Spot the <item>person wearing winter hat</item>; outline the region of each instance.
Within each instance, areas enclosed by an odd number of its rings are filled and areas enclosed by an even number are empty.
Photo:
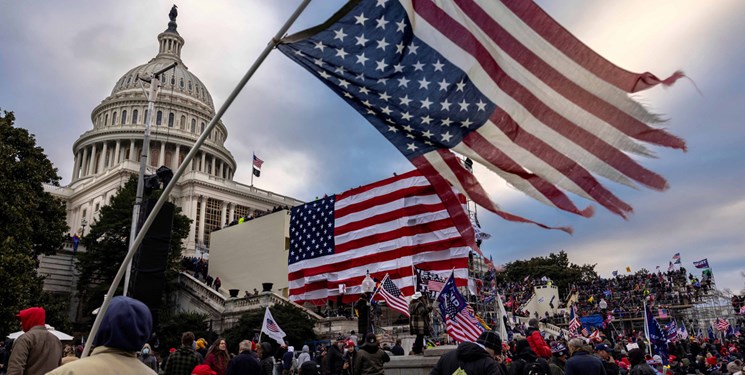
[[[356,374],[354,370],[354,361],[357,355],[356,347],[356,343],[351,338],[345,342],[344,347],[345,351],[343,355],[343,360],[342,375],[349,375]]]
[[[607,375],[619,375],[620,372],[619,367],[612,356],[612,349],[608,346],[604,344],[599,344],[595,346],[595,353],[598,358],[602,361],[605,371]]]
[[[9,359],[7,373],[11,375],[30,374],[43,374],[57,367],[62,356],[63,346],[59,339],[46,328],[45,324],[46,314],[44,309],[40,307],[33,307],[20,311],[17,315],[24,333],[15,340]]]
[[[103,318],[97,334],[93,341],[95,347],[90,356],[67,364],[47,373],[47,375],[89,375],[112,374],[158,374],[138,359],[136,354],[150,337],[152,329],[152,316],[147,306],[143,303],[135,299],[123,296],[117,296],[111,300],[109,308]]]
[[[191,375],[216,375],[216,372],[208,365],[204,364],[200,364],[200,365],[195,366],[193,370],[191,371]]]
[[[549,366],[551,371],[551,375],[563,375],[568,355],[568,351],[566,347],[560,342],[553,342],[551,345],[552,358],[549,361]]]
[[[384,363],[389,362],[390,358],[386,352],[378,347],[379,346],[376,335],[373,333],[368,333],[365,337],[364,345],[360,346],[360,350],[354,357],[352,367],[352,375],[384,375]]]
[[[434,368],[430,371],[429,375],[450,375],[460,369],[469,375],[505,375],[502,369],[493,358],[502,353],[501,339],[497,333],[490,331],[485,331],[479,337],[476,343],[470,342],[463,342],[459,344],[457,348],[446,353],[441,356]]]

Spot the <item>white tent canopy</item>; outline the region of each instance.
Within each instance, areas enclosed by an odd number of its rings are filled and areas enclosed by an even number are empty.
[[[72,341],[73,337],[63,332],[55,330],[55,328],[47,324],[45,325],[47,329],[47,330],[53,334],[61,341]],[[21,336],[25,332],[21,331],[17,331],[17,332],[12,333],[7,336],[9,339],[14,339],[14,340]]]

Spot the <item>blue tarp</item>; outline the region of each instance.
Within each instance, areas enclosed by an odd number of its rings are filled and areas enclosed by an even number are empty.
[[[586,316],[584,317],[580,317],[580,320],[582,327],[595,328],[597,328],[602,329],[603,327],[604,318],[599,314],[595,314],[595,315]]]

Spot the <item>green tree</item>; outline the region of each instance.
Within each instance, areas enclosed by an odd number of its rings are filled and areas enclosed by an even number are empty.
[[[160,328],[156,332],[159,342],[159,351],[162,353],[172,348],[179,348],[181,345],[181,334],[188,331],[194,332],[195,338],[204,338],[210,341],[214,336],[209,333],[207,320],[209,315],[192,312],[180,312],[174,314],[168,315],[161,318]]]
[[[83,311],[91,311],[102,304],[104,296],[113,280],[128,250],[131,225],[132,213],[136,195],[137,177],[133,175],[111,200],[109,204],[101,208],[98,219],[91,225],[90,230],[81,241],[87,252],[80,252],[77,266],[80,272],[78,287],[83,303]],[[172,226],[164,300],[168,300],[169,293],[176,289],[179,262],[182,253],[183,241],[188,235],[191,219],[182,214],[180,208],[176,207]],[[160,191],[154,191],[148,196],[144,196],[143,200],[158,198]],[[121,294],[123,287],[123,281],[119,286],[117,294]]]
[[[36,146],[35,137],[26,130],[14,126],[15,117],[12,112],[1,112],[0,117],[0,247],[0,280],[3,280],[3,290],[0,294],[0,333],[2,337],[18,329],[18,324],[15,315],[21,309],[36,305],[43,305],[45,295],[42,291],[42,278],[37,275],[38,255],[52,254],[61,247],[67,227],[65,221],[65,209],[62,203],[43,190],[43,184],[59,185],[60,177],[41,147]]]
[[[277,304],[269,308],[275,321],[286,334],[285,340],[288,344],[297,347],[301,347],[304,342],[316,339],[316,335],[312,328],[315,326],[316,321],[299,308],[288,304]],[[239,342],[246,339],[252,339],[255,333],[260,332],[262,326],[264,315],[264,310],[256,310],[245,313],[241,317],[237,325],[225,331],[224,335],[231,349],[237,352],[237,347]],[[262,340],[276,344],[275,341],[263,334]]]
[[[559,289],[563,296],[566,296],[569,288],[571,284],[580,281],[588,281],[598,277],[594,269],[597,264],[589,264],[579,265],[570,263],[566,252],[562,250],[557,254],[551,253],[546,257],[536,257],[526,260],[517,260],[506,264],[504,273],[505,277],[508,281],[519,282],[524,280],[526,276],[538,278],[545,276],[549,278]]]

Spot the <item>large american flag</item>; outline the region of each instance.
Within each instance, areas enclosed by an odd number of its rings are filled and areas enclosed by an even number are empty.
[[[467,308],[467,303],[456,287],[455,281],[452,275],[447,281],[437,299],[439,306],[440,312],[446,325],[447,334],[456,341],[461,342],[468,341],[475,342],[484,330],[478,320],[474,317],[472,309]]]
[[[636,74],[617,67],[588,48],[530,0],[373,0],[351,1],[324,24],[283,39],[278,48],[291,59],[299,63],[355,108],[426,176],[442,196],[450,193],[451,184],[478,204],[511,221],[533,222],[502,211],[469,170],[460,163],[453,151],[489,168],[515,187],[543,203],[581,216],[592,216],[592,207],[578,208],[565,193],[570,192],[597,203],[625,218],[633,209],[600,183],[597,176],[632,187],[642,185],[661,191],[669,186],[664,178],[640,165],[629,155],[652,156],[645,144],[685,149],[684,141],[655,126],[662,120],[627,95],[660,83],[670,84],[682,75],[678,73],[663,81],[649,73]]]
[[[323,303],[327,298],[339,295],[338,285],[347,285],[347,294],[342,298],[350,303],[362,292],[361,283],[369,269],[371,276],[380,280],[387,273],[404,295],[414,294],[412,266],[446,275],[454,268],[458,285],[466,285],[469,248],[466,244],[474,240],[464,238],[432,186],[417,170],[413,171],[298,206],[292,209],[290,223],[290,247],[288,257],[288,274],[290,299],[299,302]],[[461,216],[466,216],[461,206]]]
[[[408,303],[405,299],[399,288],[393,283],[388,274],[386,274],[376,292],[376,293],[383,297],[388,307],[401,313],[407,316],[411,316],[408,310]]]

